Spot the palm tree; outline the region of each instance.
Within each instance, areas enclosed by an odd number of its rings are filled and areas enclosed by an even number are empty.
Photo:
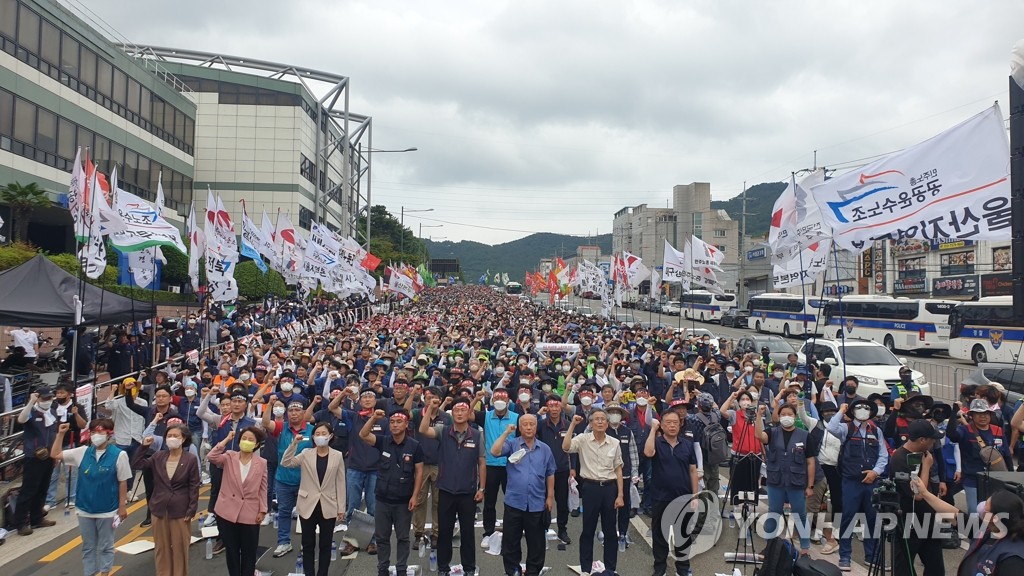
[[[13,219],[14,241],[26,241],[27,231],[31,214],[35,209],[50,207],[51,203],[44,190],[35,183],[24,185],[17,182],[0,188],[0,203],[8,205],[11,210]]]

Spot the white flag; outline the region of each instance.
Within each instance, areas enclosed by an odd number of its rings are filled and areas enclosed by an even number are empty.
[[[817,185],[811,191],[826,224],[833,228],[835,244],[843,249],[862,251],[872,239],[936,239],[1005,240],[1011,237],[1011,214],[1008,141],[1000,108],[997,103],[984,112],[918,145],[884,157],[862,168]]]
[[[200,262],[204,259],[205,247],[205,241],[203,232],[197,225],[194,201],[191,205],[187,223],[190,243],[189,256],[188,272],[193,290],[198,292],[200,285]]]
[[[86,175],[82,165],[81,156],[81,148],[79,147],[76,153],[68,193],[68,200],[69,208],[74,224],[74,233],[78,242],[86,242],[90,235],[90,229],[84,218],[86,208],[85,201]]]
[[[155,279],[155,256],[151,248],[143,250],[133,251],[125,253],[128,261],[128,265],[134,281],[137,286],[141,288],[150,288]]]
[[[87,231],[85,242],[79,252],[79,259],[84,273],[91,279],[98,279],[106,268],[106,254],[105,241],[100,229],[99,219],[100,203],[105,202],[104,197],[98,186],[96,173],[94,170],[92,178],[92,184],[91,188],[94,192],[88,196],[89,202],[82,212],[80,221]]]
[[[115,170],[112,174],[111,179],[117,214],[119,218],[125,225],[122,231],[110,234],[111,243],[121,252],[131,252],[157,246],[171,246],[183,254],[188,254],[177,228],[169,223],[160,215],[159,210],[135,195],[119,189]]]
[[[660,280],[658,272],[655,270],[651,272],[651,279],[649,295],[652,298],[656,298],[660,293]]]
[[[688,280],[689,276],[690,265],[689,258],[681,252],[677,250],[665,239],[662,279],[663,283],[682,283]]]
[[[264,244],[257,249],[266,259],[271,268],[281,272],[281,264],[278,251],[275,245],[275,237],[276,239],[275,229],[268,216],[265,210],[262,213],[261,230],[261,234],[260,238]]]
[[[831,238],[832,230],[823,223],[820,211],[809,192],[811,188],[825,181],[824,169],[817,169],[798,183],[792,177],[790,183],[777,200],[773,208],[768,244],[771,252],[776,258],[784,259],[799,246],[807,246],[821,239]]]
[[[415,297],[416,293],[412,279],[393,268],[392,267],[388,282],[388,290],[401,294],[411,299]]]
[[[815,283],[817,279],[827,268],[828,257],[832,243],[827,240],[812,243],[796,253],[787,260],[777,263],[773,263],[773,286],[777,289],[781,289]]]

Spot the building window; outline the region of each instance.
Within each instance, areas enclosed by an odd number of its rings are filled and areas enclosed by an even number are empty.
[[[715,229],[713,233],[715,238],[724,238],[728,235],[725,229]]]
[[[316,180],[314,172],[315,172],[315,168],[313,162],[300,153],[300,174],[310,182],[315,184]]]
[[[897,266],[898,270],[898,278],[902,279],[915,278],[922,278],[926,277],[925,257],[920,257],[910,258],[898,260]]]
[[[1012,270],[1012,255],[1010,247],[992,248],[993,268],[994,271],[1008,271]],[[1,126],[4,118],[0,117],[0,124]],[[0,104],[0,114],[2,114],[2,104]]]
[[[16,0],[0,0],[0,33],[10,39],[15,39],[17,30],[17,14],[18,4]]]
[[[940,269],[941,276],[949,276],[975,273],[975,254],[973,250],[968,252],[963,252],[948,254],[942,254],[940,257]]]
[[[299,211],[299,226],[307,230],[310,230],[313,219],[313,212],[303,206],[300,206]]]

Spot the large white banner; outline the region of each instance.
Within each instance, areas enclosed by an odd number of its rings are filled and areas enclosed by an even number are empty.
[[[897,240],[943,238],[981,240],[1007,240],[1011,234],[1011,217],[1008,144],[1002,114],[997,103],[986,111],[918,145],[884,157],[862,168],[827,181],[814,187],[811,192],[821,212],[824,223],[833,229],[835,243],[846,250],[863,251],[870,240],[886,238]]]
[[[142,199],[121,189],[116,189],[116,212],[125,225],[123,230],[110,236],[111,243],[122,252],[131,252],[154,246],[167,246],[175,248],[183,255],[187,254],[187,250],[181,238],[179,230],[164,219],[158,210]]]
[[[414,280],[392,268],[387,287],[389,291],[399,293],[411,299],[416,295],[413,281]]]
[[[831,238],[832,230],[823,224],[820,211],[810,194],[811,188],[825,181],[825,169],[817,169],[799,182],[793,178],[774,205],[769,233],[768,244],[773,256],[779,259],[785,259],[803,246],[805,247],[823,238]]]
[[[205,254],[205,237],[202,230],[197,226],[195,210],[195,202],[191,203],[187,226],[190,240],[189,255],[188,272],[193,291],[198,292],[200,285],[200,266]]]
[[[690,266],[689,259],[684,253],[677,250],[665,239],[662,279],[662,283],[684,283],[688,280]]]
[[[826,271],[828,263],[828,256],[831,250],[832,242],[827,240],[812,243],[805,248],[798,251],[787,260],[773,264],[773,286],[777,289],[781,289],[814,283],[821,274]]]

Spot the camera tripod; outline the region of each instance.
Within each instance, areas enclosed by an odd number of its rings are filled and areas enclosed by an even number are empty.
[[[759,496],[761,461],[763,461],[763,445],[759,453],[752,453],[740,456],[734,453],[730,465],[730,479],[729,488],[723,508],[727,506],[735,506],[732,502],[734,498],[739,506],[740,516],[738,521],[742,531],[737,540],[731,565],[733,570],[740,569],[736,564],[746,564],[750,558],[756,558],[756,551],[753,547],[753,527],[749,520],[758,506]],[[747,467],[747,485],[748,491],[737,491],[736,486],[737,472],[742,466]],[[751,427],[742,429],[740,436],[734,439],[733,445],[744,445],[744,439],[753,434],[753,418],[747,418],[747,424]],[[743,415],[749,417],[749,411]]]

